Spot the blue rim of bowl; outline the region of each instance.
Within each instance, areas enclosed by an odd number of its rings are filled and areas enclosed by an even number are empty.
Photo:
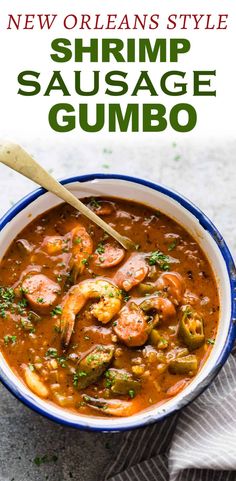
[[[143,421],[142,420],[132,424],[132,417],[130,417],[131,425],[127,425],[123,427],[107,426],[103,428],[75,422],[63,419],[63,417],[52,414],[37,405],[31,400],[24,397],[18,390],[14,384],[0,371],[0,380],[5,387],[19,400],[24,404],[39,414],[44,416],[60,424],[84,430],[114,432],[135,429],[160,421],[169,416],[174,414],[193,401],[206,389],[223,366],[227,359],[232,349],[236,336],[236,268],[231,254],[222,236],[214,225],[206,215],[197,207],[193,203],[177,192],[163,185],[157,184],[150,181],[130,176],[118,174],[112,174],[94,173],[66,178],[60,181],[61,185],[77,182],[83,183],[87,181],[113,179],[135,183],[159,192],[173,199],[198,219],[200,224],[211,236],[216,243],[224,260],[227,269],[231,290],[231,318],[228,331],[223,349],[219,355],[214,367],[202,383],[195,388],[189,396],[183,399],[179,407],[174,406],[156,415],[154,414]],[[24,197],[17,203],[7,211],[5,215],[0,220],[0,231],[20,212],[39,197],[48,191],[42,188],[38,188]]]

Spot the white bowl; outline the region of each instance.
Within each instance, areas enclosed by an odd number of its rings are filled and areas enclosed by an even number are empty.
[[[66,179],[61,182],[78,197],[99,196],[111,196],[136,201],[161,211],[182,225],[197,241],[207,256],[213,269],[218,285],[220,300],[220,319],[215,344],[209,357],[200,371],[190,384],[182,392],[159,407],[152,406],[148,409],[126,418],[116,418],[81,415],[63,409],[37,397],[26,386],[13,372],[5,360],[2,354],[0,354],[0,378],[4,385],[21,401],[36,411],[58,422],[82,429],[109,431],[117,431],[139,427],[159,420],[182,408],[191,401],[207,387],[226,360],[232,348],[236,331],[235,325],[236,319],[236,284],[235,267],[229,251],[221,235],[205,215],[185,198],[170,189],[136,178],[118,175],[94,174]],[[7,248],[21,230],[38,215],[57,205],[61,202],[58,198],[42,189],[38,189],[24,198],[12,208],[6,214],[0,221],[0,255],[3,256]]]

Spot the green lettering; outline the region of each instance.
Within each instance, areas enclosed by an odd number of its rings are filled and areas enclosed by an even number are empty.
[[[158,95],[153,85],[149,76],[148,71],[141,71],[140,75],[132,94],[130,95],[135,96],[136,96],[139,90],[147,90],[149,91],[151,96],[156,96]],[[143,86],[142,83],[144,80],[145,84]]]
[[[60,103],[55,105],[50,109],[48,118],[50,127],[55,131],[58,132],[68,132],[74,129],[76,125],[74,111],[75,113],[73,106],[67,103]],[[59,115],[61,115],[63,110],[68,113],[73,113],[73,115],[62,115],[62,117],[60,121],[59,119]]]
[[[75,62],[83,62],[84,60],[84,55],[82,54],[86,53],[90,54],[89,62],[98,62],[98,39],[90,39],[90,45],[86,46],[83,45],[83,39],[81,38],[77,38],[79,39],[75,39]]]
[[[80,104],[79,109],[79,113],[80,125],[81,129],[85,131],[86,132],[97,132],[101,130],[104,126],[105,117],[104,110],[104,104],[96,104],[96,119],[95,124],[92,125],[88,123],[88,105],[86,104]]]
[[[72,53],[70,48],[67,47],[72,45],[71,44],[71,43],[68,39],[64,38],[57,38],[52,41],[51,46],[54,51],[58,53],[56,54],[52,54],[50,55],[53,61],[58,62],[66,62],[70,61],[72,57]],[[60,55],[57,54],[62,54]]]
[[[186,94],[187,90],[187,84],[185,83],[180,83],[174,82],[174,89],[179,88],[181,89],[177,90],[171,90],[167,87],[166,83],[169,78],[174,75],[179,76],[182,78],[184,78],[186,74],[185,72],[177,71],[178,70],[175,70],[167,72],[161,77],[160,85],[163,92],[164,93],[171,96],[177,96]]]
[[[167,122],[165,118],[166,110],[165,106],[162,104],[144,104],[143,107],[143,131],[146,132],[160,132],[165,130],[167,126]]]
[[[195,109],[192,105],[184,103],[181,103],[176,105],[171,109],[170,114],[170,123],[173,129],[179,132],[187,132],[191,131],[195,127],[197,120],[197,114]],[[184,124],[180,124],[179,120],[179,116],[180,112],[184,112],[187,113],[187,122]]]
[[[115,132],[116,130],[117,123],[121,132],[127,132],[131,122],[131,132],[138,132],[139,124],[139,113],[137,104],[128,104],[125,113],[123,115],[120,104],[110,104],[109,109],[109,132]]]
[[[75,89],[77,94],[83,96],[90,96],[95,95],[98,93],[99,89],[99,71],[93,71],[94,77],[93,86],[92,90],[88,91],[89,90],[86,91],[81,89],[81,71],[75,71]]]
[[[119,76],[123,78],[127,78],[127,73],[122,71],[111,71],[106,74],[105,79],[106,83],[111,86],[115,87],[119,87],[120,89],[116,91],[115,92],[108,88],[107,88],[105,92],[107,95],[116,96],[122,95],[126,94],[128,90],[128,86],[127,83],[121,80],[117,79],[113,79],[113,76]]]
[[[102,53],[103,51],[102,57],[102,61],[105,62],[110,62],[111,58],[111,54],[117,62],[124,62],[125,60],[124,56],[119,52],[121,52],[124,46],[124,42],[120,39],[103,39],[102,42]]]
[[[153,47],[149,39],[140,39],[139,42],[139,61],[142,62],[146,62],[148,58],[150,62],[156,62],[159,55],[159,61],[162,62],[166,62],[166,39],[156,39]]]
[[[216,72],[215,70],[213,71],[194,71],[194,90],[193,95],[196,96],[216,96],[216,90],[211,91],[209,90],[200,90],[200,87],[205,85],[210,87],[211,85],[211,81],[210,79],[206,80],[201,80],[200,76],[216,76]]]
[[[188,39],[170,39],[170,62],[177,62],[179,54],[187,53],[190,49],[191,45]]]
[[[60,71],[54,71],[52,77],[44,94],[45,96],[49,96],[51,93],[51,91],[58,90],[60,90],[63,94],[63,96],[70,96],[70,94],[62,77]],[[58,82],[58,86],[57,84]]]
[[[40,74],[41,73],[29,70],[28,71],[24,71],[19,74],[18,77],[18,83],[22,86],[27,87],[31,87],[34,89],[30,91],[26,91],[19,88],[19,89],[17,93],[20,95],[26,96],[30,96],[37,95],[40,91],[41,90],[40,83],[36,81],[31,79],[27,79],[28,76],[31,76],[35,78],[39,78]]]

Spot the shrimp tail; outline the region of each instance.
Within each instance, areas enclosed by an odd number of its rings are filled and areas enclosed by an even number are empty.
[[[67,348],[69,344],[74,328],[76,316],[81,310],[89,299],[100,300],[93,307],[91,311],[94,316],[101,322],[105,324],[111,320],[113,316],[119,312],[121,305],[121,295],[119,289],[115,286],[107,281],[101,280],[96,280],[94,281],[84,281],[72,287],[67,294],[64,301],[61,318],[61,340],[63,348]]]
[[[82,397],[84,402],[90,407],[94,409],[109,415],[120,417],[124,417],[132,415],[136,412],[135,405],[133,400],[129,401],[126,401],[118,399],[108,399],[108,400],[101,398],[95,398],[84,394]]]
[[[74,329],[75,321],[77,313],[81,310],[86,302],[86,297],[82,293],[78,285],[72,287],[66,296],[62,312],[60,328],[61,328],[61,340],[62,346],[65,350],[68,346]]]

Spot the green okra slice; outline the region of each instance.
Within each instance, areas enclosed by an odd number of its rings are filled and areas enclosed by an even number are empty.
[[[181,339],[187,347],[191,350],[197,349],[203,345],[205,341],[204,329],[203,324],[203,320],[199,314],[191,306],[187,305],[182,309],[179,324],[178,334]]]
[[[198,368],[198,362],[197,358],[194,354],[190,354],[190,355],[182,357],[179,357],[171,360],[169,364],[169,370],[171,374],[188,375],[195,374]]]

